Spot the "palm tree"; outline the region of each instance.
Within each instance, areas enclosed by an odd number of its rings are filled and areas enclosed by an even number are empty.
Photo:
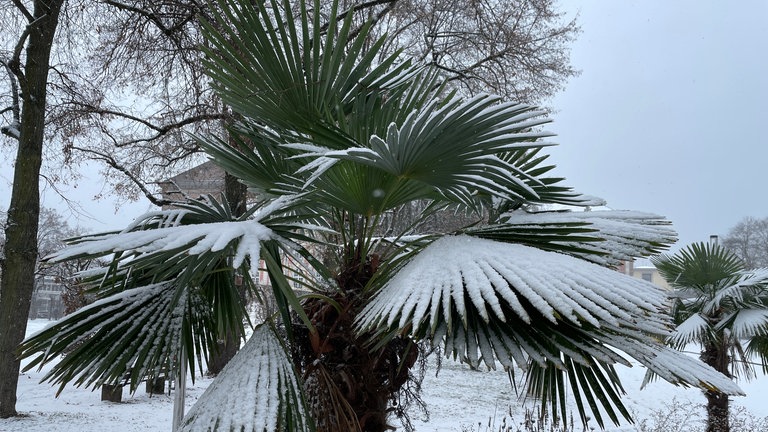
[[[654,265],[675,290],[676,298],[673,307],[674,323],[678,326],[668,341],[677,349],[682,349],[693,342],[701,346],[701,360],[726,376],[750,378],[755,376],[754,359],[758,361],[763,373],[768,373],[768,269],[745,270],[741,259],[732,252],[714,243],[694,243],[672,256],[665,254],[651,258]],[[708,422],[707,432],[729,432],[729,399],[727,394],[716,390],[706,390]]]
[[[368,26],[352,29],[350,14],[322,16],[318,2],[293,9],[291,3],[218,0],[220,11],[206,23],[208,70],[215,90],[243,119],[229,131],[236,144],[213,137],[197,138],[201,147],[228,172],[236,176],[260,198],[246,214],[234,218],[227,203],[209,197],[171,210],[144,215],[122,232],[81,237],[52,260],[112,255],[110,266],[88,275],[101,299],[24,342],[20,355],[32,358],[29,368],[48,363],[76,345],[45,377],[55,384],[97,385],[125,380],[135,389],[141,379],[169,367],[178,372],[199,367],[218,337],[240,329],[248,316],[233,283],[236,274],[246,276],[260,259],[269,275],[277,312],[255,326],[252,336],[185,417],[182,430],[384,431],[399,407],[422,346],[433,347],[445,355],[471,365],[526,371],[528,392],[564,419],[567,396],[570,392],[585,423],[589,412],[599,424],[630,417],[620,398],[623,391],[614,367],[634,357],[668,381],[738,394],[739,388],[707,366],[657,342],[670,334],[664,294],[654,286],[612,270],[621,260],[657,253],[676,239],[667,221],[657,215],[625,211],[535,211],[549,204],[585,209],[602,201],[576,193],[550,174],[542,125],[549,121],[541,111],[484,94],[464,99],[441,82],[440,72],[396,56],[378,56],[385,39],[371,40]],[[442,232],[415,234],[412,227],[447,211],[459,212],[473,222]],[[420,210],[410,220],[394,222],[404,208]],[[303,283],[301,296],[291,287]]]

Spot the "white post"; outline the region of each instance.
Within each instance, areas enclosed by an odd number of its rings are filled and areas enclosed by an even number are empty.
[[[179,362],[180,367],[175,378],[175,392],[173,414],[173,420],[172,431],[174,432],[178,430],[181,424],[181,422],[184,416],[185,406],[185,395],[186,385],[187,365],[185,359],[185,351],[182,345],[177,361]]]

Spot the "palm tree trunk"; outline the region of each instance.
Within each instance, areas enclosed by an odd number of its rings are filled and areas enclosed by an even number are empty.
[[[28,25],[28,40],[24,73],[18,69],[14,71],[19,78],[23,105],[21,113],[17,153],[13,184],[6,228],[5,258],[2,262],[0,286],[0,418],[16,416],[16,395],[20,366],[15,350],[24,337],[34,285],[34,274],[38,256],[37,241],[40,205],[39,176],[42,159],[48,74],[51,49],[63,0],[36,0],[34,4],[34,21]],[[19,68],[18,63],[10,69]]]
[[[707,391],[705,393],[707,400],[707,427],[706,432],[730,432],[729,415],[729,400],[728,395],[719,392]]]
[[[370,345],[371,335],[357,335],[353,321],[364,305],[360,297],[360,290],[376,270],[377,264],[370,261],[358,266],[353,265],[336,278],[343,291],[329,295],[332,301],[319,298],[310,299],[304,303],[304,308],[316,331],[312,334],[298,323],[294,324],[295,338],[293,345],[293,357],[298,369],[303,375],[309,405],[315,419],[318,432],[383,432],[395,429],[388,422],[391,412],[402,407],[394,407],[397,394],[410,377],[410,371],[418,359],[418,348],[409,338],[401,336],[395,337],[381,347],[374,347]]]
[[[720,392],[712,391],[706,391],[705,394],[707,401],[707,425],[706,432],[730,432],[729,415],[729,400],[728,395]],[[727,349],[723,344],[710,343],[706,345],[704,350],[701,355],[701,360],[718,371],[730,377],[728,370],[729,360]]]

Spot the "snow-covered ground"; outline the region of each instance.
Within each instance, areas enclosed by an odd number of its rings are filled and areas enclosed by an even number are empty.
[[[120,432],[170,431],[173,400],[171,396],[163,395],[148,396],[141,390],[132,396],[125,390],[122,403],[100,402],[100,393],[69,386],[55,399],[56,388],[38,383],[44,372],[34,371],[20,377],[17,408],[25,416],[13,419],[0,419],[0,432],[93,432],[111,431]],[[413,414],[414,425],[419,432],[497,431],[505,418],[509,425],[511,418],[522,421],[524,410],[505,373],[500,371],[473,371],[457,363],[445,361],[437,378],[433,372],[428,372],[424,384],[424,397],[431,413],[428,420],[418,413]],[[624,401],[638,419],[644,419],[674,400],[687,406],[699,406],[705,401],[699,390],[675,387],[664,382],[655,382],[640,391],[644,371],[641,367],[621,368],[619,372],[628,394]],[[734,398],[735,409],[741,408],[758,417],[768,417],[768,378],[762,377],[749,383],[739,383],[749,396]],[[207,378],[197,376],[194,385],[190,380],[187,385],[187,409],[200,396],[210,382]],[[40,330],[50,322],[46,320],[31,320],[28,326],[28,334]],[[608,427],[609,431],[637,431],[634,426]],[[699,413],[689,413],[690,422],[703,418],[703,408],[699,407]]]

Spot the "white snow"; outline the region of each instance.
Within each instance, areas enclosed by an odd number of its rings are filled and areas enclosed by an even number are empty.
[[[0,432],[101,432],[105,431],[138,432],[170,431],[173,402],[173,396],[144,394],[142,389],[131,397],[125,389],[122,403],[101,402],[99,393],[84,389],[67,387],[58,399],[54,397],[56,389],[50,385],[37,383],[46,371],[25,373],[20,377],[17,408],[24,416],[12,419],[0,419]],[[437,378],[433,366],[428,370],[424,385],[424,396],[431,414],[428,420],[417,412],[412,413],[416,432],[460,432],[471,427],[476,431],[497,430],[502,421],[518,423],[523,420],[524,409],[504,371],[473,371],[463,365],[445,360]],[[633,361],[635,368],[616,367],[628,394],[623,400],[639,420],[649,417],[653,411],[661,409],[675,401],[696,406],[696,412],[685,413],[692,423],[700,421],[704,414],[704,398],[699,390],[677,387],[662,381],[651,382],[644,390],[639,390],[646,370]],[[747,397],[733,397],[733,409],[743,408],[757,417],[768,417],[768,394],[765,390],[768,378],[761,376],[752,382],[739,382]],[[188,410],[211,383],[211,379],[197,376],[194,384],[187,382],[186,406]],[[41,330],[50,323],[46,320],[31,320],[28,326],[28,334]],[[633,432],[638,430],[632,424],[618,427],[608,426],[608,432]],[[535,403],[528,400],[527,407],[534,407]],[[488,427],[489,422],[497,428]]]
[[[202,430],[214,430],[217,426],[220,430],[271,431],[276,430],[276,424],[279,414],[286,412],[286,406],[300,403],[296,396],[300,390],[291,363],[272,330],[267,325],[257,328],[249,340],[206,390],[186,416],[181,430],[191,432]],[[307,425],[306,420],[302,419],[299,424]]]
[[[188,247],[188,253],[195,255],[210,251],[219,251],[235,240],[239,240],[233,266],[238,267],[247,256],[259,258],[260,242],[274,238],[272,231],[256,221],[251,220],[175,226],[157,229],[107,234],[84,241],[66,248],[48,258],[53,261],[59,261],[85,254],[105,253],[134,250],[138,252],[150,254],[158,252],[167,251],[182,247]]]
[[[616,265],[622,260],[630,260],[635,257],[647,255],[649,251],[644,249],[651,242],[672,244],[676,239],[676,233],[665,218],[651,213],[621,210],[577,211],[563,211],[531,213],[521,210],[504,214],[506,224],[517,226],[529,226],[534,228],[543,224],[558,224],[589,223],[586,228],[599,230],[599,235],[604,241],[585,243],[579,245],[605,254],[605,256],[586,254],[579,255],[584,258],[602,265]]]

